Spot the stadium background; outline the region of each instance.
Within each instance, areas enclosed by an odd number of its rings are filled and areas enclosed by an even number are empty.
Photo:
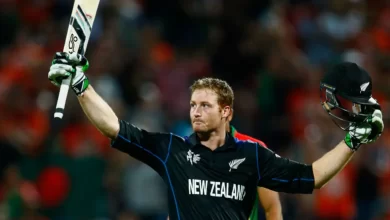
[[[197,77],[214,76],[227,80],[233,87],[236,95],[234,124],[238,130],[260,139],[279,154],[303,162],[312,162],[345,136],[323,111],[319,103],[319,79],[331,64],[342,61],[353,61],[365,67],[372,74],[376,97],[382,105],[385,119],[385,125],[389,125],[390,45],[390,1],[368,0],[295,0],[285,1],[245,0],[235,1],[213,0],[101,0],[87,53],[91,66],[88,74],[93,85],[120,117],[150,131],[168,131],[183,135],[189,134],[188,112],[189,86]],[[62,51],[73,0],[0,0],[0,25],[2,29],[0,41],[0,219],[117,219],[121,220],[140,219],[166,219],[165,187],[157,175],[146,166],[123,154],[109,148],[109,142],[87,121],[74,95],[70,92],[62,127],[54,127],[52,117],[58,90],[46,78],[54,51]],[[380,140],[370,146],[363,146],[350,164],[326,186],[312,195],[296,195],[280,194],[285,219],[304,219],[375,220],[390,219],[390,131],[386,129]]]

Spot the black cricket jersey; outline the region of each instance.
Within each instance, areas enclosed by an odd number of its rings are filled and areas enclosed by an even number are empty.
[[[314,186],[314,180],[312,166],[298,163],[281,157],[257,143],[246,141],[239,141],[227,133],[225,144],[213,151],[201,144],[196,134],[186,137],[182,137],[169,133],[152,133],[138,128],[120,119],[120,129],[118,137],[112,141],[112,147],[128,154],[152,167],[163,179],[168,187],[169,213],[170,219],[195,220],[223,220],[229,219],[240,220],[248,220],[257,192],[257,186],[265,187],[275,191],[293,193],[312,193]]]

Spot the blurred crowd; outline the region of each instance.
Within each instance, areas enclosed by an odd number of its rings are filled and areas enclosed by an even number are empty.
[[[309,195],[280,194],[285,219],[374,220],[390,219],[390,107],[390,0],[245,0],[235,1],[213,0],[101,0],[86,55],[90,62],[90,68],[87,74],[93,86],[121,118],[149,131],[168,131],[184,136],[192,132],[189,120],[189,85],[198,77],[213,76],[228,80],[235,92],[235,113],[233,123],[237,130],[262,140],[273,150],[279,154],[302,162],[311,163],[344,137],[345,133],[336,127],[320,105],[319,80],[330,65],[343,61],[355,62],[367,69],[373,78],[374,96],[381,104],[385,119],[385,132],[375,144],[361,147],[351,163],[321,190]],[[158,220],[167,217],[166,187],[155,172],[145,165],[124,154],[110,148],[110,142],[89,123],[71,90],[68,96],[64,118],[59,125],[52,118],[59,90],[46,79],[54,52],[63,50],[73,0],[0,0],[0,141],[0,219],[42,220],[95,219],[141,220],[145,219]]]

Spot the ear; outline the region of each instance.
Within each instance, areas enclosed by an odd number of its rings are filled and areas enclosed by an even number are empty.
[[[222,117],[225,118],[226,118],[230,121],[232,117],[232,108],[230,106],[226,106],[222,108]]]
[[[230,108],[230,113],[228,117],[228,122],[230,122],[232,120],[233,116],[233,110],[234,109]]]

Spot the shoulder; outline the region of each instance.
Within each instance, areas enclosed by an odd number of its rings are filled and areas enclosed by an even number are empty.
[[[233,136],[237,139],[235,140],[242,141],[258,143],[261,146],[267,148],[267,145],[262,141],[252,137],[248,135],[243,134],[238,132],[235,132],[235,136]]]
[[[173,140],[184,143],[189,141],[188,140],[189,137],[185,136],[186,137],[183,137],[173,133],[169,133],[172,140]]]
[[[181,136],[177,134],[173,133],[170,133],[170,142],[172,147],[178,147],[178,149],[187,149],[195,145],[195,141],[192,138],[192,136]]]

